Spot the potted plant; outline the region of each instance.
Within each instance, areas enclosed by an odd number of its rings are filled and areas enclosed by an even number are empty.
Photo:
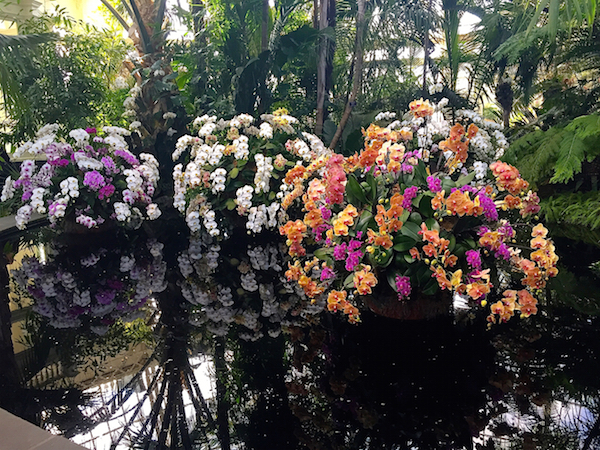
[[[144,153],[136,156],[128,150],[126,138],[129,134],[127,130],[117,127],[104,127],[100,133],[94,128],[70,130],[68,141],[57,138],[58,125],[47,125],[39,130],[34,141],[28,141],[16,150],[14,157],[33,156],[21,162],[20,175],[15,181],[10,176],[6,179],[1,198],[3,202],[13,199],[16,207],[16,224],[19,229],[25,229],[33,211],[48,216],[51,225],[60,230],[83,231],[100,228],[103,224],[115,223],[130,228],[138,228],[143,220],[153,220],[161,215],[161,211],[152,200],[158,181],[158,163],[152,154]],[[33,158],[45,160],[42,164],[37,163]]]
[[[290,185],[283,205],[302,202],[303,210],[279,229],[286,236],[292,261],[287,272],[288,279],[297,281],[308,297],[316,300],[326,296],[329,311],[342,311],[351,322],[359,322],[362,307],[395,318],[425,318],[428,312],[448,309],[453,298],[484,308],[494,298],[488,321],[507,320],[517,312],[524,318],[537,312],[537,296],[549,277],[555,276],[558,257],[542,223],[532,226],[530,220],[539,209],[537,196],[514,167],[496,160],[507,146],[499,125],[484,120],[472,111],[457,111],[451,123],[444,116],[445,101],[435,106],[421,100],[410,103],[410,111],[402,120],[391,121],[393,114],[380,115],[387,123],[373,124],[363,132],[365,143],[362,151],[347,158],[337,154],[327,155],[308,165],[297,165],[288,172],[284,181]],[[423,307],[424,303],[437,301],[440,308]]]

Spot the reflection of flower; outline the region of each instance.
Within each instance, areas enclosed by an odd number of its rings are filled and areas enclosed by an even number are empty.
[[[267,334],[272,337],[278,336],[282,330],[294,325],[302,324],[317,316],[325,307],[324,302],[312,304],[308,301],[304,292],[296,283],[289,282],[284,275],[285,246],[270,244],[249,244],[244,252],[233,262],[221,255],[228,252],[221,247],[228,242],[218,244],[208,237],[201,238],[199,234],[190,240],[189,248],[178,257],[179,268],[184,278],[180,283],[183,297],[193,305],[192,324],[205,327],[211,334],[224,335],[234,328],[238,328],[238,336],[245,340],[256,340]],[[239,248],[239,243],[232,244]]]
[[[227,121],[215,117],[203,116],[194,120],[193,125],[199,129],[197,136],[183,135],[178,141],[172,156],[175,162],[185,153],[187,157],[187,164],[177,164],[174,169],[174,205],[186,218],[186,222],[193,233],[205,229],[212,237],[225,236],[222,218],[231,210],[229,217],[238,222],[234,215],[245,219],[245,227],[249,232],[258,233],[265,229],[275,229],[280,224],[281,202],[291,184],[281,181],[283,169],[291,167],[298,161],[309,161],[326,152],[324,145],[316,136],[306,133],[298,134],[295,128],[298,121],[283,110],[261,116],[262,122],[258,127],[254,126],[254,118],[244,113]]]
[[[502,146],[487,148],[486,163],[473,159],[473,141],[482,130],[473,122],[483,122],[473,114],[462,110],[457,122],[450,126],[441,115],[441,109],[423,101],[411,102],[412,119],[383,128],[373,124],[365,132],[365,145],[360,154],[345,158],[340,155],[326,156],[307,165],[296,165],[285,177],[294,187],[283,202],[285,208],[301,196],[305,215],[290,220],[280,228],[293,258],[285,275],[300,285],[308,297],[315,299],[327,298],[329,310],[346,312],[352,322],[358,321],[358,313],[345,306],[355,296],[369,295],[387,281],[401,300],[409,298],[415,288],[425,295],[433,295],[439,290],[447,290],[469,298],[475,304],[483,305],[502,292],[501,286],[521,286],[517,296],[506,296],[493,306],[489,321],[507,320],[519,309],[523,318],[535,313],[537,300],[532,294],[545,286],[547,279],[557,274],[554,247],[541,223],[534,228],[533,239],[527,240],[528,225],[523,221],[539,210],[537,195],[528,190],[528,184],[514,167],[498,161],[488,164],[493,156],[503,150]]]
[[[58,328],[77,328],[88,327],[97,333],[105,332],[116,319],[130,321],[140,316],[142,308],[153,293],[160,292],[166,288],[165,280],[166,266],[162,259],[161,244],[151,240],[145,247],[138,248],[133,252],[122,251],[117,247],[109,249],[100,247],[92,252],[86,250],[82,253],[70,247],[51,249],[48,262],[40,262],[35,256],[24,257],[21,267],[12,273],[17,285],[33,300],[33,310],[48,320],[51,326]]]
[[[9,177],[6,181],[2,196],[2,202],[12,198],[19,192],[21,207],[17,210],[16,220],[18,229],[24,229],[33,212],[47,214],[51,223],[56,224],[72,212],[76,222],[88,228],[94,228],[107,220],[116,219],[118,223],[136,225],[145,218],[154,219],[160,215],[160,211],[152,199],[158,180],[158,163],[152,155],[141,153],[138,158],[130,152],[124,137],[130,132],[117,127],[104,127],[104,136],[100,136],[94,128],[72,130],[69,134],[72,144],[59,141],[56,136],[58,125],[47,125],[39,131],[35,141],[26,143],[17,149],[14,156],[21,156],[26,152],[45,155],[46,161],[37,171],[34,160],[27,160],[22,163],[20,177],[14,181]]]

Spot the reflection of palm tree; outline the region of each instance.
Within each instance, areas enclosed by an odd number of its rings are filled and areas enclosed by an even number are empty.
[[[211,432],[216,429],[216,423],[200,390],[199,385],[189,360],[189,336],[188,313],[181,305],[185,305],[185,300],[173,295],[172,289],[169,295],[164,295],[159,298],[162,313],[161,320],[157,330],[161,337],[161,341],[152,355],[134,377],[93,415],[100,421],[111,420],[118,411],[125,408],[125,404],[138,387],[145,391],[143,396],[129,413],[131,413],[119,436],[112,441],[111,449],[115,449],[125,439],[129,439],[136,448],[177,449],[191,450],[200,442],[208,442],[207,431]],[[194,411],[195,427],[190,428],[184,400],[184,390],[188,394]],[[146,387],[143,383],[143,375],[152,364],[158,364]],[[149,409],[149,413],[144,412]]]

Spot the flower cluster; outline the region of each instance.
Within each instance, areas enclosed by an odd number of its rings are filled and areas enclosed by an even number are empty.
[[[307,297],[319,302],[326,297],[329,311],[343,311],[351,322],[358,322],[361,297],[381,292],[387,286],[395,291],[398,301],[409,301],[414,292],[428,296],[447,290],[470,301],[473,306],[484,306],[495,297],[504,299],[493,304],[490,322],[507,321],[517,309],[524,318],[536,312],[536,299],[549,278],[557,275],[556,265],[558,258],[542,224],[533,228],[533,239],[523,241],[531,229],[528,221],[539,209],[539,199],[514,167],[498,161],[492,163],[488,156],[499,152],[497,145],[487,152],[486,162],[473,157],[481,131],[479,116],[462,110],[456,123],[447,123],[440,106],[421,100],[410,103],[411,118],[384,128],[373,124],[364,132],[365,144],[361,153],[345,158],[340,155],[325,155],[307,165],[299,164],[287,172],[285,182],[295,187],[285,195],[282,203],[285,208],[301,198],[303,205],[302,215],[296,218],[291,211],[289,221],[280,227],[280,233],[286,237],[289,255],[293,257],[285,276],[301,285]]]
[[[129,151],[125,138],[130,132],[117,127],[104,127],[102,135],[93,128],[72,130],[69,134],[72,143],[63,142],[56,137],[58,127],[53,125],[41,128],[35,140],[26,143],[17,149],[14,156],[19,157],[29,154],[45,156],[46,161],[38,169],[34,160],[26,160],[21,164],[20,177],[15,180],[7,177],[2,194],[2,202],[18,196],[20,206],[16,213],[16,222],[19,229],[25,228],[33,212],[47,214],[51,224],[57,224],[67,217],[88,228],[93,228],[109,220],[115,220],[121,224],[135,226],[145,219],[155,220],[162,212],[152,200],[159,178],[158,163],[153,155],[142,153],[137,157]]]
[[[166,264],[162,258],[162,244],[150,240],[145,246],[138,246],[135,251],[123,251],[119,247],[87,249],[55,247],[48,250],[48,261],[40,261],[36,256],[28,256],[24,258],[21,266],[12,272],[15,282],[24,293],[33,300],[33,311],[42,316],[55,328],[88,328],[96,334],[104,334],[116,320],[131,321],[143,315],[142,308],[153,294],[165,289]]]
[[[185,135],[179,138],[172,156],[175,162],[185,154],[188,163],[178,163],[174,169],[174,205],[185,217],[191,232],[197,232],[204,228],[214,237],[226,236],[224,217],[233,214],[245,219],[245,228],[250,233],[259,233],[265,229],[276,229],[281,222],[281,200],[291,185],[280,182],[285,170],[298,162],[312,160],[327,152],[324,145],[316,136],[306,133],[299,134],[295,128],[298,121],[282,109],[260,117],[263,122],[256,126],[253,116],[243,114],[226,121],[215,116],[203,116],[194,120],[193,125],[198,131],[197,136]],[[201,223],[199,218],[208,216],[211,220]],[[231,223],[241,220],[229,216]]]

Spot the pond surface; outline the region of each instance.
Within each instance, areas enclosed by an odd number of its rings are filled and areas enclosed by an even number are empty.
[[[352,325],[325,310],[325,304],[311,304],[284,278],[285,252],[270,237],[235,236],[221,243],[189,238],[183,229],[159,233],[137,232],[135,237],[112,230],[94,234],[71,234],[47,238],[44,247],[32,247],[11,272],[13,299],[32,311],[23,322],[27,349],[17,354],[19,379],[16,385],[5,372],[1,407],[90,448],[249,449],[509,449],[591,449],[600,447],[600,356],[599,322],[593,297],[569,298],[554,294],[537,316],[487,328],[484,313],[459,308],[406,320],[384,317],[365,310],[360,324]],[[207,272],[216,273],[212,285],[205,282]],[[567,256],[565,260],[576,271],[576,264]]]

